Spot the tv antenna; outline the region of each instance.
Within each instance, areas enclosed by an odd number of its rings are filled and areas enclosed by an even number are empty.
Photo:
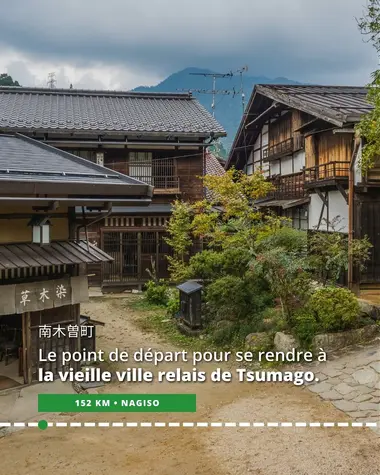
[[[239,74],[240,76],[240,88],[239,92],[241,96],[242,104],[242,111],[244,115],[245,109],[245,96],[243,82],[243,74],[248,71],[248,66],[246,65],[244,66],[236,71],[235,70],[235,74]]]
[[[56,86],[56,79],[55,72],[52,72],[48,74],[48,79],[47,84],[50,89],[54,89]]]
[[[221,91],[216,90],[216,79],[219,78],[233,77],[233,72],[231,71],[227,73],[189,73],[190,75],[194,75],[208,77],[212,77],[212,90],[210,91],[202,92],[212,94],[212,102],[211,106],[213,118],[215,115],[215,96],[218,94],[226,95],[227,92],[229,93],[228,94],[234,93],[234,91]],[[202,93],[201,90],[198,92]],[[193,92],[197,92],[199,91],[195,91]]]
[[[203,94],[212,94],[212,102],[211,106],[212,112],[213,117],[215,117],[215,99],[216,95],[232,95],[234,98],[237,94],[241,95],[242,100],[243,114],[245,109],[245,97],[243,87],[243,74],[248,70],[248,66],[243,66],[243,67],[234,72],[232,71],[225,73],[189,73],[190,75],[194,75],[208,77],[212,77],[212,89],[176,89],[180,91],[193,92]],[[236,74],[240,74],[240,88],[237,92],[234,87],[232,90],[216,90],[216,80],[222,78],[232,77],[236,75]]]

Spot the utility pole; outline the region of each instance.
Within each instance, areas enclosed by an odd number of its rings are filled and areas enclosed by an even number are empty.
[[[52,72],[48,74],[48,79],[47,84],[50,89],[54,89],[56,86],[56,81],[55,72]]]

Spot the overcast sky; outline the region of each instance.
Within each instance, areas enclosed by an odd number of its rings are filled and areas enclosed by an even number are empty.
[[[377,67],[376,53],[370,45],[365,43],[357,27],[355,17],[360,17],[364,9],[366,0],[131,0],[12,0],[7,1],[0,16],[0,71],[8,72],[24,86],[46,85],[48,72],[56,71],[57,87],[65,87],[72,83],[74,87],[130,89],[139,85],[154,85],[170,74],[186,67],[202,67],[222,72],[248,65],[250,76],[285,77],[302,82],[330,84],[367,84],[371,71]]]

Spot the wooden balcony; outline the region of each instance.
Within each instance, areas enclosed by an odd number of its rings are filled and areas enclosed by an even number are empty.
[[[178,194],[180,191],[180,178],[177,176],[156,176],[143,175],[137,176],[132,177],[150,185],[154,186],[154,194]]]
[[[350,161],[333,161],[327,163],[305,169],[305,186],[309,188],[316,185],[333,185],[337,183],[348,182]]]
[[[124,174],[150,185],[154,186],[154,194],[176,194],[180,193],[180,178],[176,172],[176,159],[166,158],[164,159],[154,159],[150,161],[127,160],[123,161],[110,161],[105,163],[106,167]]]
[[[292,153],[301,149],[304,147],[304,138],[302,135],[298,135],[287,139],[283,141],[269,146],[266,152],[266,156],[265,158],[269,161],[278,159],[292,154]]]
[[[281,200],[289,200],[301,198],[305,197],[305,190],[304,185],[305,179],[305,175],[303,171],[297,173],[286,175],[281,176],[277,176],[270,178],[270,180],[276,189],[268,196],[274,199]]]

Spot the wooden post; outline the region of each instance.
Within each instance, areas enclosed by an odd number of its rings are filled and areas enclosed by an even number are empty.
[[[22,313],[22,326],[23,348],[23,363],[24,383],[29,385],[32,381],[32,370],[31,347],[31,323],[30,312]]]
[[[69,230],[68,228],[69,239],[71,240],[75,240],[76,238],[76,216],[75,207],[69,207],[68,210],[68,224]]]
[[[24,379],[24,383],[27,384],[27,351],[26,320],[26,316],[24,312],[21,316],[22,320],[22,350],[23,348],[22,361],[23,373],[22,375]]]
[[[354,236],[354,169],[355,163],[361,140],[359,134],[356,134],[355,139],[353,151],[350,163],[349,172],[349,182],[348,205],[349,208],[348,213],[348,250],[349,254],[348,259],[349,259],[348,270],[348,286],[350,290],[355,291],[356,295],[358,292],[358,285],[354,290],[353,265],[353,261],[351,253],[351,249],[352,243]]]

